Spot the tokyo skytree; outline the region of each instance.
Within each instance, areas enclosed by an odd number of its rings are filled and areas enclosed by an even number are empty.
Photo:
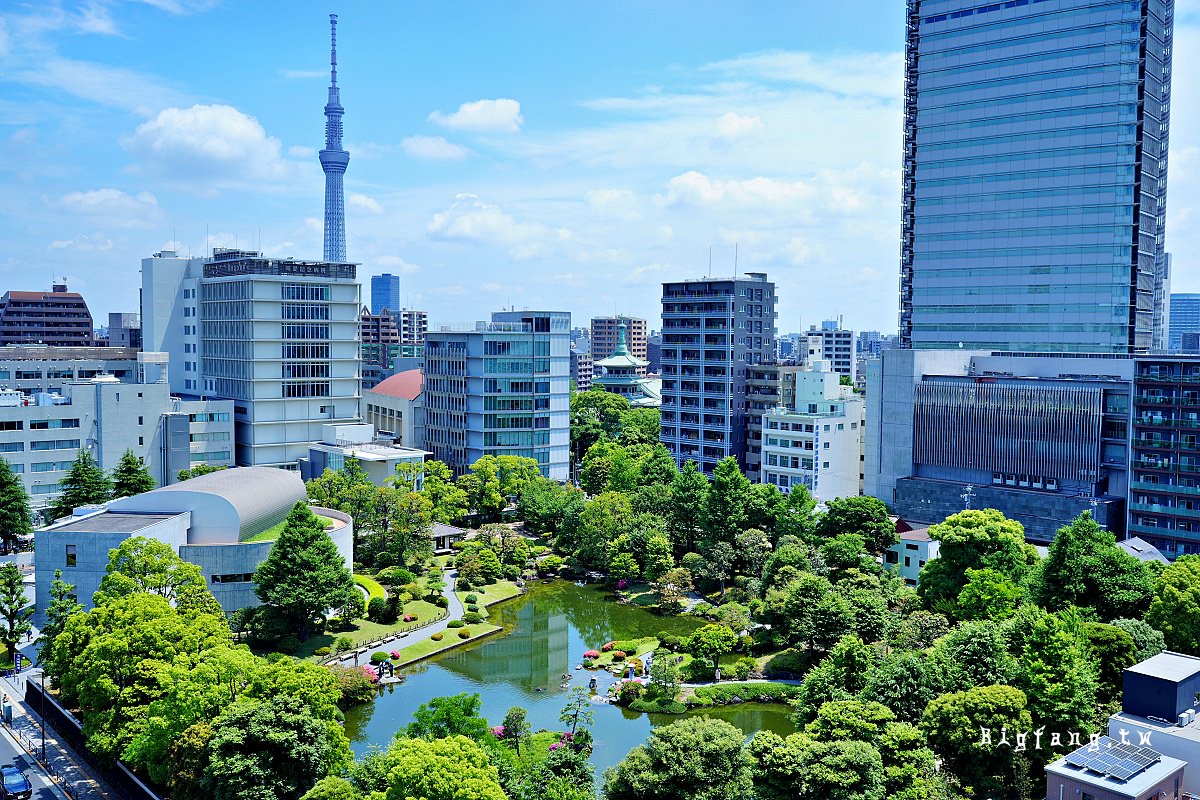
[[[326,119],[326,137],[325,148],[319,152],[319,159],[326,177],[323,257],[326,262],[346,262],[346,254],[343,179],[349,160],[349,154],[342,146],[342,118],[344,110],[340,102],[337,81],[336,34],[337,14],[330,14],[331,32],[331,82],[324,112]]]

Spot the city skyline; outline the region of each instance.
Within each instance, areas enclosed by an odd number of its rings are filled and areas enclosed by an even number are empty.
[[[899,268],[903,19],[902,4],[881,0],[852,24],[835,10],[776,4],[747,16],[721,4],[564,10],[529,2],[510,8],[423,9],[409,13],[349,3],[282,14],[280,3],[222,8],[206,3],[80,4],[0,15],[0,106],[6,110],[3,232],[9,247],[0,269],[7,289],[42,290],[64,275],[98,313],[134,309],[139,260],[169,245],[198,256],[209,245],[261,247],[270,256],[316,259],[322,251],[322,134],[329,79],[329,12],[339,13],[339,84],[346,115],[345,145],[356,165],[346,176],[348,254],[364,283],[383,271],[405,274],[404,306],[426,308],[434,327],[505,306],[563,308],[578,320],[620,312],[657,321],[660,282],[705,276],[728,277],[746,271],[766,270],[779,288],[781,333],[842,313],[853,329],[895,330]],[[1200,200],[1200,1],[1178,2],[1166,249],[1175,253],[1174,290],[1200,290],[1195,260],[1200,234],[1192,231]],[[213,59],[210,43],[230,30],[262,30],[236,59]],[[496,30],[506,33],[503,50],[489,44]]]

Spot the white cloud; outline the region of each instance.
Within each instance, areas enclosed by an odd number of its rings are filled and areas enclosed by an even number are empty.
[[[158,205],[156,197],[151,192],[141,192],[134,196],[114,188],[102,188],[94,190],[70,193],[60,198],[59,205],[65,209],[79,213],[103,215],[141,215],[157,210]]]
[[[541,255],[549,244],[571,240],[572,233],[566,228],[554,228],[538,223],[519,222],[496,205],[484,203],[476,194],[464,193],[456,196],[450,208],[433,216],[425,226],[430,238],[451,241],[465,241],[508,246],[511,257],[521,259]]]
[[[68,59],[55,56],[42,60],[36,60],[30,69],[10,71],[10,77],[18,81],[33,85],[60,90],[76,97],[104,105],[128,110],[145,117],[151,116],[153,110],[180,101],[179,93],[155,79],[128,69],[96,63]]]
[[[706,65],[703,69],[736,77],[798,84],[837,94],[894,100],[902,96],[904,57],[902,52],[880,53],[860,53],[843,55],[790,51],[774,51],[743,56]]]
[[[419,271],[420,267],[407,261],[403,257],[392,255],[382,255],[370,259],[371,265],[381,267],[388,271],[395,270],[402,273],[411,274]]]
[[[730,139],[738,138],[762,129],[764,125],[760,117],[752,115],[740,115],[734,112],[727,112],[718,119],[714,127],[716,135],[721,138]]]
[[[110,239],[102,236],[92,237],[81,234],[73,239],[52,241],[48,246],[47,250],[72,250],[82,252],[90,252],[94,251],[105,252],[113,249],[115,243]]]
[[[743,180],[715,180],[704,174],[696,171],[690,171],[673,178],[668,182],[668,190],[662,201],[668,205],[711,205],[725,203],[741,205],[763,205],[768,206],[787,205],[812,199],[817,192],[812,185],[804,181],[779,181],[761,176]]]
[[[430,121],[452,129],[480,132],[513,133],[519,131],[524,122],[519,101],[507,98],[485,99],[461,104],[456,112],[447,115],[434,111],[427,117]]]
[[[367,195],[359,193],[349,193],[346,200],[348,206],[360,209],[369,213],[378,215],[384,213],[384,209],[378,201]]]
[[[282,158],[280,140],[269,136],[256,119],[228,105],[195,105],[190,108],[168,108],[138,127],[132,135],[123,139],[123,144],[139,158],[170,177],[188,181],[277,181],[293,176],[294,166]]]
[[[405,138],[401,141],[401,145],[407,155],[414,158],[428,160],[463,160],[470,154],[470,150],[461,145],[447,141],[444,137],[437,136],[416,135]]]

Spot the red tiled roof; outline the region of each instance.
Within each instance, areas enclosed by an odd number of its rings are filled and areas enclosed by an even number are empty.
[[[74,292],[47,292],[27,291],[11,290],[6,293],[10,298],[20,300],[36,300],[40,301],[61,300],[82,300],[82,294]]]
[[[423,377],[420,369],[413,369],[398,373],[384,380],[369,391],[388,396],[401,398],[413,401],[421,394],[423,383]]]

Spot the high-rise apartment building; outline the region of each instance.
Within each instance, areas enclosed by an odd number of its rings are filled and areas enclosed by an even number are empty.
[[[400,328],[400,339],[404,356],[414,356],[418,357],[422,354],[417,350],[409,348],[420,348],[424,346],[425,338],[428,328],[428,317],[427,312],[402,308],[397,314]]]
[[[825,321],[819,329],[815,326],[811,326],[807,336],[808,353],[805,363],[821,360],[827,361],[834,372],[849,377],[853,382],[857,377],[857,338],[854,331],[841,328],[838,321]]]
[[[1183,341],[1185,334],[1194,333],[1200,333],[1200,293],[1171,293],[1170,298],[1168,349],[1176,353],[1185,349]]]
[[[469,326],[449,326],[427,333],[424,360],[425,449],[461,475],[482,455],[517,455],[536,459],[544,475],[559,482],[569,479],[569,363],[570,313],[550,311],[493,312],[491,322],[479,322]]]
[[[241,466],[274,465],[292,467],[308,452],[308,444],[321,438],[321,425],[357,421],[359,410],[360,345],[359,336],[360,289],[354,264],[271,259],[257,252],[217,248],[211,257],[184,258],[166,250],[142,261],[142,319],[145,349],[169,353],[171,388],[180,395],[234,399],[237,440],[236,461]]]
[[[86,303],[79,293],[68,291],[65,283],[55,283],[51,292],[9,291],[0,300],[0,345],[42,344],[63,347],[91,346],[94,340],[93,319]]]
[[[701,279],[663,283],[662,416],[660,439],[680,465],[691,459],[708,475],[723,458],[735,456],[744,470],[746,466],[747,383],[751,366],[771,361],[775,351],[776,298],[774,284],[768,281],[765,273],[748,273],[745,277],[725,279]]]
[[[595,360],[603,359],[616,352],[618,345],[618,331],[620,324],[624,323],[626,346],[630,354],[636,358],[647,360],[647,321],[636,317],[619,316],[595,317],[591,319],[590,340],[590,352]],[[638,367],[638,375],[646,376],[648,364]]]
[[[387,309],[395,314],[400,311],[400,276],[386,273],[371,277],[371,301],[370,310],[373,315],[380,315],[383,309]]]
[[[594,373],[593,358],[591,354],[573,348],[570,352],[570,378],[574,382],[575,390],[579,392],[588,391],[592,388]]]
[[[908,0],[903,183],[900,338],[904,348],[1123,353],[1145,352],[1154,345],[1155,301],[1166,281],[1163,253],[1174,0],[1117,1],[987,2],[983,0]]]

